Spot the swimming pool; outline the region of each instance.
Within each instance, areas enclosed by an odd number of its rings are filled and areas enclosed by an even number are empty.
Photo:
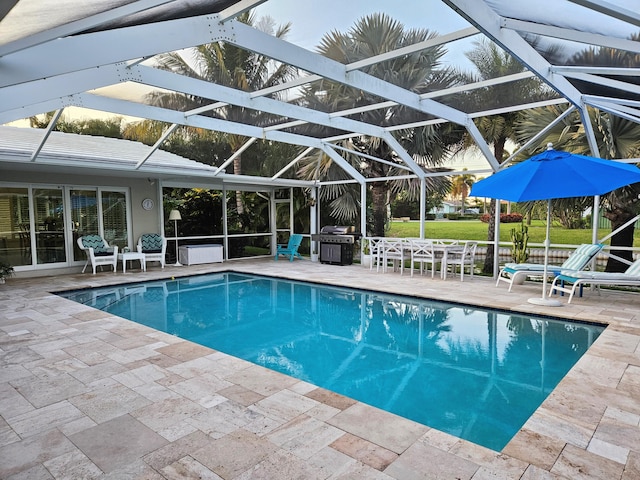
[[[65,297],[295,377],[498,451],[502,449],[603,330],[601,326],[542,318],[408,297],[237,273],[224,273],[60,293]]]

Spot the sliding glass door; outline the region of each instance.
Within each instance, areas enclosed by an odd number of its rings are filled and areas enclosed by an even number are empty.
[[[103,187],[83,188],[60,186],[0,186],[0,260],[16,267],[63,266],[86,260],[85,255],[77,245],[77,239],[83,235],[96,234],[101,235],[110,245],[118,245],[121,249],[130,243],[130,224],[128,200],[128,189]]]

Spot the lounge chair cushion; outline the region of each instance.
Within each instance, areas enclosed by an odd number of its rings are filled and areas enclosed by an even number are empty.
[[[602,245],[598,244],[583,244],[578,247],[567,259],[562,265],[548,265],[548,271],[558,271],[562,269],[570,270],[574,271],[586,264],[597,252],[601,250]],[[544,264],[524,263],[507,263],[504,267],[505,272],[516,271],[538,271],[542,272],[544,269]]]
[[[85,248],[93,248],[95,256],[105,256],[113,254],[113,249],[110,250],[105,244],[101,236],[97,235],[86,235],[82,237],[82,242]]]
[[[142,248],[142,253],[162,253],[162,248],[163,240],[161,236],[157,234],[143,234],[140,241]]]

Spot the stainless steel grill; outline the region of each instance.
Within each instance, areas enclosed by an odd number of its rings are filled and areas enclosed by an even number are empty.
[[[312,235],[312,240],[320,242],[320,262],[323,263],[343,265],[350,265],[353,261],[353,252],[355,240],[358,235],[354,233],[354,226],[326,226],[321,229],[319,234]]]

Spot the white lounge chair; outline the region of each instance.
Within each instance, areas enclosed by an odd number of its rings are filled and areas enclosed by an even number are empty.
[[[547,268],[548,275],[554,277],[560,274],[560,271],[575,271],[584,270],[592,259],[602,250],[604,244],[582,244],[569,256],[562,265],[548,265]],[[508,263],[500,270],[496,284],[497,287],[501,281],[509,283],[509,291],[511,291],[513,285],[516,280],[523,277],[536,276],[542,276],[544,272],[544,265],[532,263]]]
[[[116,270],[118,257],[118,246],[111,247],[100,235],[85,235],[77,239],[78,246],[85,252],[87,259],[82,271],[83,274],[88,264],[91,263],[93,274],[96,274],[96,267],[100,265],[111,265],[115,274]]]
[[[550,289],[550,295],[558,291],[565,292],[570,294],[568,301],[570,304],[578,286],[581,293],[583,285],[601,286],[599,285],[622,286],[640,286],[640,259],[629,266],[626,271],[621,273],[590,271],[561,271],[559,275],[555,277]],[[566,282],[572,284],[571,287],[565,286]]]

